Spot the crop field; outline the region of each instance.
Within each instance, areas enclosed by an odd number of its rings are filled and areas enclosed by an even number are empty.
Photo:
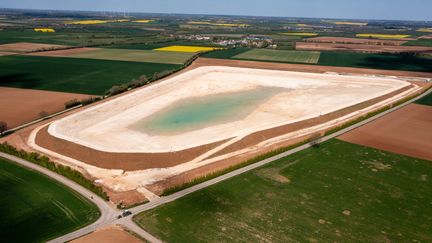
[[[432,33],[432,28],[421,28],[417,30],[419,32]]]
[[[56,32],[55,29],[51,28],[34,28],[35,33],[36,32],[49,33],[54,33]]]
[[[320,59],[318,65],[363,68],[381,69],[390,70],[415,71],[422,72],[430,72],[432,69],[432,59],[424,58],[415,56],[403,55],[381,54],[350,53],[348,52],[321,52]]]
[[[219,49],[214,47],[196,46],[179,46],[175,45],[177,46],[168,46],[155,49],[153,50],[158,51],[179,52],[194,53],[207,51],[211,51],[217,49]]]
[[[370,34],[366,33],[368,34],[356,34],[356,37],[365,38],[372,38],[393,39],[401,39],[410,37],[410,35],[402,34]]]
[[[254,49],[243,53],[242,53],[232,57],[236,59],[257,60],[266,61],[287,62],[302,63],[307,63],[316,64],[320,57],[320,52],[297,51],[283,50],[274,50],[258,49]]]
[[[85,25],[102,24],[110,23],[123,22],[128,22],[131,20],[127,19],[118,19],[116,20],[86,20],[70,21],[66,22],[66,24],[79,25]]]
[[[1,238],[1,242],[44,242],[48,240],[67,233],[94,222],[100,215],[96,206],[79,195],[60,184],[36,172],[24,168],[4,159],[0,158],[0,191],[2,196],[0,198],[0,210],[1,218],[0,222]]]
[[[334,52],[322,51],[319,57],[317,65],[363,68],[367,68],[389,70],[414,71],[421,72],[430,72],[432,69],[432,59],[424,57],[390,54],[372,54],[364,53],[342,52]],[[236,48],[234,49],[222,50],[204,54],[203,57],[221,59],[235,59],[235,57],[254,49],[242,48]],[[274,51],[272,50],[262,50],[265,51]],[[280,49],[275,51],[281,51]]]
[[[414,40],[406,42],[404,45],[407,46],[425,46],[432,47],[432,39],[417,39],[419,40]]]
[[[185,63],[188,59],[192,57],[193,53],[181,52],[163,52],[148,50],[119,49],[114,49],[109,48],[105,49],[100,49],[83,52],[66,56],[66,57],[81,58],[91,59],[108,60],[116,61],[139,62],[153,63],[168,64],[181,64]]]
[[[31,121],[42,118],[43,116],[64,110],[65,106],[65,103],[74,99],[80,100],[87,99],[92,96],[87,95],[70,93],[57,92],[40,90],[22,89],[0,87],[0,108],[1,120],[7,123],[8,128],[13,128]]]
[[[339,25],[345,25],[360,26],[367,26],[368,24],[369,23],[357,22],[350,22],[340,21],[337,21],[333,22],[334,24]]]
[[[432,106],[432,93],[424,97],[419,100],[416,101],[417,104],[427,105]]]
[[[249,48],[232,48],[234,49],[221,50],[213,52],[207,53],[201,56],[208,58],[227,59],[231,59],[235,56],[241,54],[250,50],[253,50]]]
[[[181,40],[177,41],[166,41],[158,43],[144,44],[127,43],[125,44],[116,44],[107,46],[107,48],[127,49],[144,50],[152,50],[169,46],[203,46],[213,47],[213,46],[217,48],[213,43],[206,41],[184,41]]]
[[[190,21],[186,23],[192,25],[208,25],[213,26],[230,27],[246,27],[250,26],[248,24],[236,23],[230,23],[214,22],[196,21]]]
[[[374,121],[367,124],[342,135],[339,139],[352,143],[383,150],[416,158],[432,161],[432,145],[431,141],[432,135],[432,106],[414,104],[410,104]]]
[[[149,75],[165,70],[178,68],[178,65],[167,64],[145,63],[117,61],[70,58],[52,57],[20,56],[0,56],[0,86],[7,87],[47,90],[75,93],[101,95],[108,89],[115,85],[121,84],[127,82],[144,74]]]
[[[418,160],[336,140],[332,140],[323,144],[318,148],[311,148],[252,171],[191,194],[168,204],[138,215],[133,218],[144,229],[168,242],[210,242],[214,241],[227,242],[315,242],[321,239],[331,242],[406,242],[410,241],[427,242],[432,240],[430,225],[432,218],[432,208],[430,204],[432,197],[430,174],[432,174],[432,165],[429,161]]]
[[[297,32],[295,33],[282,33],[283,35],[292,36],[308,37],[315,37],[319,35],[318,33],[302,32]]]

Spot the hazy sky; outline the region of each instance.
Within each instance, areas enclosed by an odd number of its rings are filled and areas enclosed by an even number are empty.
[[[83,10],[108,11],[127,11],[138,12],[171,13],[212,14],[241,15],[266,16],[305,17],[342,18],[367,19],[384,19],[407,20],[432,20],[432,0],[0,0],[0,8],[19,8],[42,9]]]

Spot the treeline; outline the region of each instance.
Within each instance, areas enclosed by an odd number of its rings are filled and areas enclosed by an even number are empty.
[[[200,54],[196,54],[187,60],[182,66],[177,69],[169,70],[162,70],[164,71],[154,73],[151,77],[147,77],[146,75],[142,75],[138,78],[137,79],[133,79],[129,82],[124,84],[119,85],[115,85],[105,92],[106,96],[113,96],[145,85],[156,81],[166,77],[172,74],[182,70],[190,65],[191,65],[192,62],[198,58]]]
[[[82,106],[88,105],[95,102],[104,99],[101,97],[91,97],[84,99],[80,100],[76,99],[73,99],[64,103],[65,109],[67,109],[80,105],[84,105]]]
[[[14,147],[6,142],[0,144],[0,151],[9,154],[16,156],[33,163],[48,169],[69,179],[77,183],[96,194],[105,200],[109,202],[109,198],[106,192],[101,187],[96,185],[90,180],[85,177],[78,171],[71,168],[67,166],[60,165],[53,162],[47,157],[39,154],[35,152],[27,152],[23,150],[18,150]]]

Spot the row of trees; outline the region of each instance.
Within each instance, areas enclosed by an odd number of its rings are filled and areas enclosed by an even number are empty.
[[[34,152],[27,152],[23,150],[18,150],[14,147],[6,142],[0,144],[0,151],[9,154],[16,156],[33,163],[48,169],[54,172],[64,176],[86,188],[96,194],[108,202],[109,198],[107,194],[101,187],[96,185],[90,180],[85,177],[79,171],[75,170],[70,167],[57,164],[53,162],[47,157]]]
[[[73,99],[64,103],[65,109],[67,109],[80,105],[84,105],[82,106],[88,105],[97,101],[102,100],[102,98],[100,97],[91,97],[84,99],[80,100],[76,99]]]
[[[113,96],[124,92],[129,90],[143,86],[150,83],[161,79],[181,70],[185,68],[191,64],[197,57],[198,59],[199,54],[197,54],[192,57],[185,62],[179,69],[171,70],[162,70],[164,71],[154,73],[151,77],[147,77],[146,75],[142,75],[138,78],[137,79],[133,79],[129,82],[124,84],[119,85],[115,85],[105,92],[106,96]]]

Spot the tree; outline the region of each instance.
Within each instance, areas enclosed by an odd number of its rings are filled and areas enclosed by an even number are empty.
[[[42,118],[47,117],[49,115],[48,112],[44,111],[42,111],[39,113],[39,117]]]
[[[4,135],[3,134],[8,128],[8,126],[6,122],[2,121],[0,121],[0,135]]]
[[[310,143],[309,143],[312,147],[317,148],[319,147],[322,139],[321,138],[321,134],[317,132],[317,133],[312,134],[310,139]]]

